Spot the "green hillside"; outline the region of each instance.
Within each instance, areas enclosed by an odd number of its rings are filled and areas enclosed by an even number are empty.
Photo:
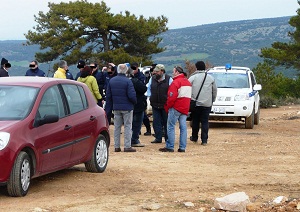
[[[196,62],[198,60],[202,60],[207,61],[216,66],[228,63],[239,66],[246,66],[252,68],[263,60],[259,57],[261,47],[270,47],[272,43],[276,41],[285,42],[289,42],[288,32],[294,30],[288,23],[290,17],[279,17],[281,18],[262,19],[230,22],[211,24],[172,30],[170,30],[162,35],[163,41],[160,46],[166,47],[166,51],[162,53],[153,56],[153,60],[157,63],[162,63],[171,68],[175,65],[184,65],[183,61],[186,59]],[[291,71],[290,75],[292,75],[296,72]]]
[[[199,60],[207,61],[214,65],[223,65],[227,63],[231,63],[238,66],[246,66],[252,68],[263,60],[258,56],[262,47],[270,47],[272,43],[276,41],[285,42],[289,42],[288,32],[294,30],[288,23],[290,17],[279,17],[281,18],[258,19],[254,20],[227,22],[190,27],[170,30],[162,34],[163,41],[159,45],[167,50],[159,54],[153,55],[153,61],[156,63],[161,63],[166,65],[168,71],[171,71],[172,67],[176,65],[180,65],[184,66],[185,59],[195,62]],[[24,75],[30,61],[34,59],[35,52],[39,51],[38,46],[28,46],[24,45],[25,41],[19,40],[10,40],[8,41],[0,41],[0,54],[11,62],[13,66],[10,72],[11,75]],[[53,63],[40,64],[40,67],[46,72],[53,67]],[[293,77],[296,72],[292,70],[283,72],[288,76]],[[74,75],[77,71],[75,66],[71,66],[70,70]]]

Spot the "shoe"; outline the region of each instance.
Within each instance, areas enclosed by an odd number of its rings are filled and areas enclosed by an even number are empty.
[[[160,148],[159,151],[164,152],[174,152],[174,149],[169,149],[165,147],[164,148]]]
[[[178,152],[185,152],[185,149],[178,149]]]
[[[148,131],[144,133],[144,136],[151,136],[151,132]]]
[[[145,147],[145,145],[140,143],[135,143],[137,144],[131,144],[132,147]]]
[[[150,143],[162,143],[162,141],[159,141],[155,139],[156,140],[154,140]]]
[[[206,146],[208,144],[206,142],[202,142],[201,145]]]
[[[199,141],[197,140],[199,139],[196,139],[191,136],[190,137],[190,141],[195,142]]]
[[[115,152],[121,152],[121,148],[115,148]]]
[[[124,148],[124,152],[136,152],[136,149],[135,149],[131,147],[129,148]]]

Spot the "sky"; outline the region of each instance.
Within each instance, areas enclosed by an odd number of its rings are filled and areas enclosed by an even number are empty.
[[[300,7],[296,0],[104,0],[107,6],[111,8],[111,12],[115,14],[126,11],[137,16],[142,15],[146,18],[151,17],[157,17],[163,15],[168,18],[167,28],[171,29],[182,28],[207,24],[243,20],[247,20],[279,17],[288,16],[293,16],[297,15],[297,9]],[[49,12],[48,2],[56,3],[67,2],[71,0],[54,0],[50,1],[46,0],[1,0],[1,27],[0,40],[25,40],[24,34],[33,29],[36,24],[34,20],[34,15],[38,15],[39,10],[45,13]],[[92,3],[100,2],[100,0],[87,0]]]

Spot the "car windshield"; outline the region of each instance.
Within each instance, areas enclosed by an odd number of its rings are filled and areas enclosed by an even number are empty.
[[[37,88],[22,86],[0,86],[0,121],[9,120],[20,120],[24,118],[28,115],[31,110],[37,94],[39,89]]]
[[[210,74],[214,77],[216,84],[218,88],[249,88],[249,83],[248,76],[247,74],[239,73],[217,72],[212,72],[208,74]]]

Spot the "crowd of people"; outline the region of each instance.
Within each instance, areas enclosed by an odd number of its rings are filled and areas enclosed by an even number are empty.
[[[201,145],[207,145],[209,128],[208,121],[212,105],[216,98],[217,94],[217,88],[214,78],[206,73],[205,63],[202,60],[195,63],[197,71],[187,78],[186,72],[179,65],[173,68],[172,76],[168,75],[163,64],[152,64],[150,71],[150,75],[146,76],[140,71],[138,63],[125,63],[117,65],[111,63],[99,70],[99,66],[95,61],[88,64],[83,60],[79,60],[77,64],[78,72],[74,78],[68,68],[68,64],[64,59],[58,62],[58,67],[53,76],[55,78],[59,78],[79,81],[87,85],[94,97],[97,104],[105,110],[109,124],[114,122],[114,148],[115,152],[121,152],[121,129],[124,125],[124,152],[136,152],[135,147],[144,147],[145,145],[140,140],[140,136],[143,123],[147,130],[144,134],[146,136],[151,136],[151,127],[149,119],[146,113],[147,103],[147,98],[149,98],[152,109],[153,121],[152,125],[154,132],[154,140],[150,143],[162,143],[163,137],[165,141],[165,147],[158,149],[162,152],[174,152],[176,124],[178,120],[180,133],[178,147],[178,152],[185,152],[187,144],[187,128],[186,121],[188,115],[192,116],[192,134],[189,141],[198,142],[199,129],[201,125]],[[29,76],[45,77],[45,72],[38,68],[38,62],[34,60],[29,63],[29,68],[24,75]],[[11,65],[7,59],[1,58],[0,77],[8,77]],[[190,103],[191,99],[196,101],[196,107],[195,112],[189,115]]]

